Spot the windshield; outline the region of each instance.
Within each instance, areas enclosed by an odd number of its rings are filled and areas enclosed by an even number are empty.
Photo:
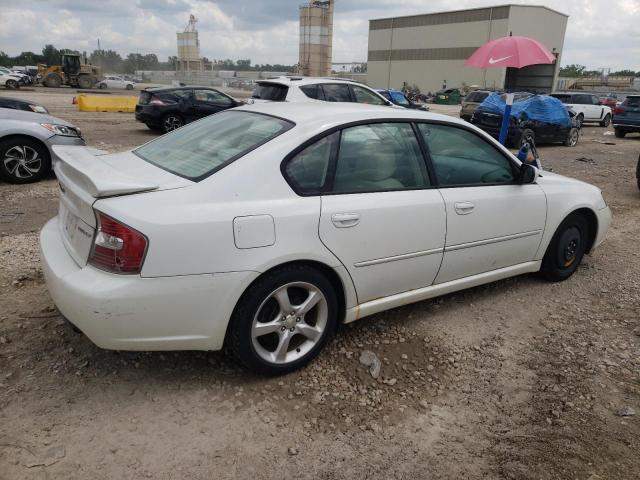
[[[399,105],[409,105],[409,101],[408,100],[402,93],[398,92],[390,92],[390,94],[393,100],[393,102]]]
[[[140,147],[133,152],[142,159],[167,171],[194,181],[199,181],[291,128],[294,124],[285,120],[261,114],[238,111],[226,111],[211,116],[165,135]]]
[[[489,94],[489,92],[484,92],[476,91],[468,94],[466,98],[464,100],[467,102],[481,103]]]

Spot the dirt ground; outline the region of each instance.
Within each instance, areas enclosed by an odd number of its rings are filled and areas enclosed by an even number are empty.
[[[577,147],[540,147],[544,167],[600,186],[615,216],[606,241],[566,283],[549,284],[530,274],[382,313],[343,328],[316,362],[302,371],[279,378],[262,378],[246,373],[224,354],[203,352],[143,353],[103,351],[72,329],[58,315],[44,285],[38,257],[37,230],[57,211],[55,178],[28,186],[0,185],[0,479],[90,478],[223,479],[307,478],[312,479],[638,479],[640,475],[640,194],[635,184],[635,166],[640,150],[640,134],[617,140],[609,129],[588,125]],[[129,114],[81,113],[71,103],[72,91],[9,92],[38,102],[81,128],[89,145],[113,151],[130,148],[156,137]],[[382,373],[375,381],[357,359],[365,348],[373,351],[383,360]],[[451,114],[456,109],[435,107]]]

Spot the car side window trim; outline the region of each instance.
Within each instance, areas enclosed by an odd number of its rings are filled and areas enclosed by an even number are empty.
[[[429,168],[424,152],[420,149],[423,161],[427,167],[426,173],[429,184],[424,186],[412,188],[391,189],[382,191],[377,190],[367,191],[360,191],[351,193],[335,192],[330,191],[333,187],[337,162],[342,135],[342,131],[348,128],[357,126],[384,123],[404,123],[411,126],[417,142],[420,142],[419,135],[416,135],[416,128],[412,124],[416,123],[414,118],[379,118],[354,121],[333,127],[312,137],[294,149],[285,156],[280,164],[280,170],[284,179],[297,196],[308,197],[328,195],[354,195],[368,193],[384,193],[400,191],[405,191],[428,190],[440,188],[437,184],[434,176]],[[318,192],[306,193],[299,190],[296,185],[289,177],[286,171],[286,166],[296,155],[315,143],[338,131],[340,132],[337,142],[333,147],[329,161],[329,166],[327,172],[327,178],[323,189]]]
[[[427,163],[427,169],[432,179],[434,185],[439,189],[452,188],[478,187],[489,186],[510,186],[517,185],[518,172],[519,166],[516,162],[477,132],[463,125],[456,124],[451,122],[441,121],[414,121],[415,127],[415,132],[418,132],[418,140],[423,149],[423,155]],[[481,183],[454,184],[442,185],[438,180],[428,146],[419,131],[418,124],[437,125],[442,125],[466,131],[476,136],[489,145],[499,154],[508,161],[514,177],[514,181],[510,182]]]

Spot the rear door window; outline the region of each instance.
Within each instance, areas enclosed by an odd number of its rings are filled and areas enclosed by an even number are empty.
[[[285,101],[288,92],[288,88],[287,86],[275,83],[261,82],[256,87],[251,98],[271,101]]]
[[[324,95],[324,100],[331,102],[350,102],[352,101],[350,92],[348,84],[323,84],[322,88]]]
[[[407,123],[377,123],[346,128],[342,132],[333,185],[333,192],[342,194],[417,189],[429,186],[429,181],[423,156],[411,125]]]

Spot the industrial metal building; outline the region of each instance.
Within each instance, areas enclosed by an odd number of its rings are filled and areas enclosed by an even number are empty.
[[[331,73],[332,57],[332,44],[334,0],[323,1],[313,0],[308,3],[300,6],[300,32],[298,73],[307,76],[327,76]]]
[[[367,82],[371,87],[401,88],[404,82],[417,85],[423,92],[434,92],[444,87],[448,88],[475,85],[488,88],[506,88],[510,90],[526,90],[540,92],[548,92],[552,90],[558,75],[568,16],[543,6],[517,5],[498,6],[411,16],[370,20],[368,51]],[[491,40],[511,34],[532,37],[539,41],[558,57],[554,65],[536,65],[517,70],[509,68],[479,69],[464,66],[465,60],[479,47]]]

